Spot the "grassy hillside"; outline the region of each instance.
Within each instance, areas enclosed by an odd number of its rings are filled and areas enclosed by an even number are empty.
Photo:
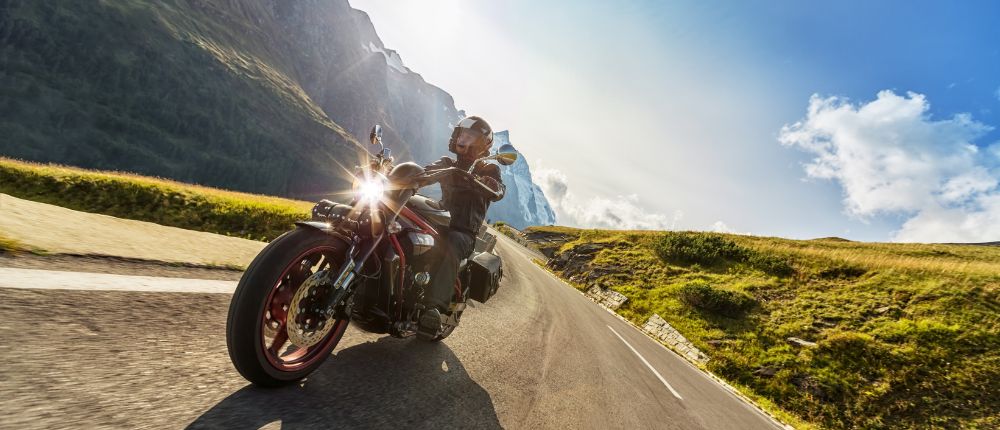
[[[235,14],[220,16],[206,2],[119,0],[97,1],[52,0],[48,1],[13,0],[0,3],[0,148],[1,156],[111,170],[126,166],[131,171],[189,182],[276,195],[317,196],[349,184],[338,175],[337,162],[353,165],[359,147],[352,137],[327,117],[295,82],[288,50],[265,34],[248,17]]]
[[[809,423],[828,428],[997,428],[1000,424],[1000,248],[985,246],[858,243],[835,238],[805,241],[704,233],[602,231],[531,227],[526,234],[561,236],[564,240],[554,261],[562,259],[564,266],[559,272],[580,289],[599,283],[630,298],[618,313],[639,325],[656,312],[711,357],[707,367],[773,408],[779,408]]]
[[[292,228],[294,221],[308,219],[312,203],[229,191],[124,173],[94,171],[53,165],[43,165],[0,158],[0,192],[24,199],[53,204],[77,210],[151,222],[169,226],[259,240],[269,240]],[[3,244],[4,240],[0,237],[0,248],[15,248],[15,243]]]

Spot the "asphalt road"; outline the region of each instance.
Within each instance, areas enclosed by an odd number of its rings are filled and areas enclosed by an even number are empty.
[[[110,275],[103,274],[101,291],[88,288],[90,278],[102,276],[83,273],[45,277],[55,288],[21,272],[18,279],[0,269],[0,428],[17,428],[581,428],[748,429],[780,427],[688,363],[533,264],[529,251],[501,236],[497,249],[504,259],[506,277],[496,297],[466,312],[461,326],[442,344],[428,344],[362,332],[351,328],[326,364],[299,386],[268,390],[252,387],[233,370],[226,351],[224,332],[229,293],[159,292],[156,278],[141,283],[143,292],[105,286]],[[218,291],[218,283],[204,288],[191,279],[191,291]],[[177,291],[174,278],[166,291]]]

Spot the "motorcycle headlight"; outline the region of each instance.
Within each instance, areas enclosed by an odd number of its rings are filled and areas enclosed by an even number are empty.
[[[373,178],[366,180],[363,179],[355,181],[354,188],[356,195],[359,197],[369,201],[375,201],[381,198],[385,190],[385,181],[379,178]]]

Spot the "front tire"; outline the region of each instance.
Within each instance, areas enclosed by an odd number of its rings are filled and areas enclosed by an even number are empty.
[[[335,325],[321,341],[309,347],[299,348],[288,341],[285,319],[291,298],[306,278],[323,269],[338,270],[343,262],[348,246],[344,241],[314,229],[300,227],[277,238],[261,251],[242,276],[231,301],[227,322],[227,344],[231,360],[239,373],[254,385],[273,387],[294,383],[317,369],[328,357],[343,336],[349,322],[347,318],[327,321]]]

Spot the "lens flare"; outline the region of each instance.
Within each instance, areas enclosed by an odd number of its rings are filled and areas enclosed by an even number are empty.
[[[369,180],[362,183],[358,191],[360,196],[365,199],[371,201],[378,200],[383,195],[385,188],[385,184],[379,180],[375,179],[373,180]]]

